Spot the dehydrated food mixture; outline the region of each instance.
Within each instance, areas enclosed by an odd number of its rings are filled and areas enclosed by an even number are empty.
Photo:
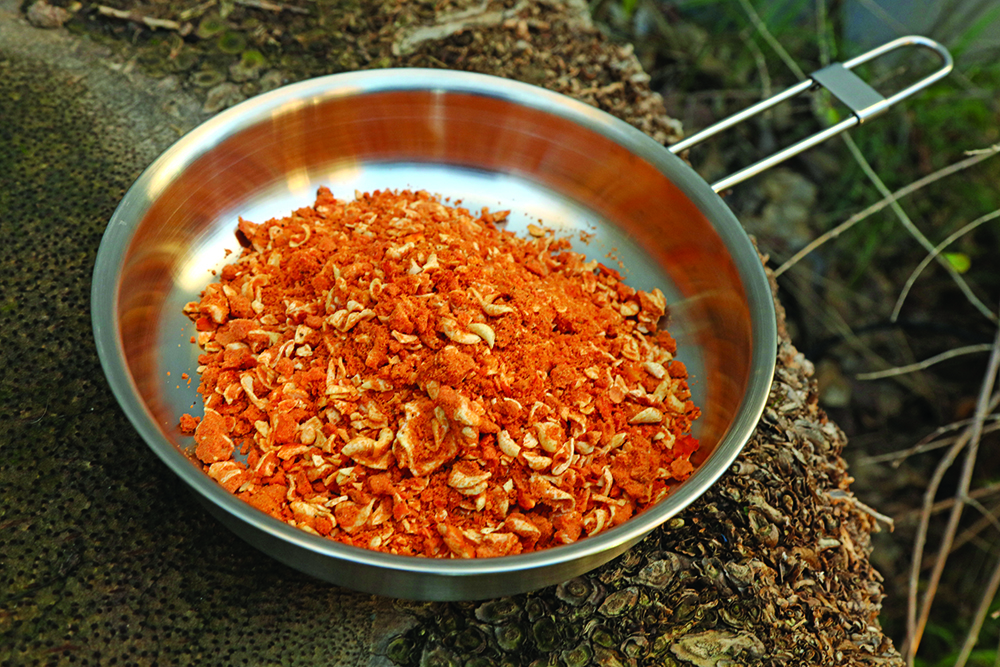
[[[204,418],[182,417],[181,429],[194,435],[197,457],[212,478],[248,503],[293,526],[353,545],[404,555],[463,558],[501,556],[569,543],[617,525],[667,495],[672,480],[683,480],[693,471],[689,458],[699,444],[688,433],[700,410],[690,401],[684,365],[674,359],[675,341],[657,326],[667,307],[661,291],[641,292],[624,285],[616,272],[569,250],[569,242],[531,225],[529,240],[496,228],[506,213],[472,215],[426,193],[377,191],[342,202],[322,187],[314,206],[259,225],[240,219],[237,235],[245,249],[185,312],[196,322]]]

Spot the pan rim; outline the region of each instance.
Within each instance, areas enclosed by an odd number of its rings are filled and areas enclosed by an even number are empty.
[[[533,85],[483,74],[444,70],[408,68],[334,74],[291,84],[248,100],[216,115],[178,140],[143,171],[118,205],[102,238],[93,273],[91,308],[95,339],[102,367],[118,402],[144,441],[193,491],[225,513],[292,546],[338,560],[405,573],[456,578],[526,571],[593,557],[627,543],[635,543],[700,497],[731,465],[750,438],[764,410],[774,371],[777,340],[775,312],[769,282],[752,244],[728,206],[692,168],[652,138],[623,121],[569,97]],[[126,361],[117,314],[119,298],[118,278],[137,223],[174,174],[179,172],[238,130],[256,124],[289,103],[314,104],[341,96],[415,90],[488,96],[528,107],[574,122],[613,141],[650,164],[681,189],[714,226],[736,266],[751,309],[751,372],[735,418],[711,455],[671,498],[683,497],[683,503],[665,501],[613,529],[575,543],[512,556],[471,560],[439,559],[386,554],[314,536],[268,516],[233,496],[195,467],[182,451],[162,436],[148,408],[140,398]]]

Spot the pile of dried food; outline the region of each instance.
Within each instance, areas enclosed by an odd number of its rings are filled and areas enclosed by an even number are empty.
[[[241,220],[237,229],[243,251],[185,312],[197,323],[203,418],[182,417],[182,429],[195,435],[196,455],[211,477],[250,504],[290,524],[348,544],[399,554],[434,557],[485,557],[507,555],[572,542],[614,526],[660,500],[693,470],[689,458],[699,444],[688,433],[700,410],[689,400],[685,365],[673,359],[677,344],[658,324],[667,308],[661,291],[639,292],[623,284],[618,273],[571,250],[569,242],[531,225],[529,240],[497,228],[507,212],[473,215],[423,192],[374,192],[341,202],[323,187],[313,207],[259,225]]]

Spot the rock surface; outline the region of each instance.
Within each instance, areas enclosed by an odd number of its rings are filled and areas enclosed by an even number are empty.
[[[811,366],[781,333],[777,372],[765,415],[740,460],[702,499],[623,556],[586,576],[535,593],[477,603],[415,603],[361,595],[306,578],[255,551],[219,527],[143,443],[115,404],[94,351],[89,310],[90,273],[103,229],[126,189],[150,161],[180,135],[206,117],[206,95],[227,77],[232,63],[218,63],[222,77],[203,87],[185,73],[141,66],[139,49],[32,27],[13,1],[0,0],[0,222],[5,241],[0,253],[3,374],[0,378],[0,554],[0,664],[160,664],[547,665],[902,664],[877,624],[882,585],[868,558],[870,533],[877,528],[870,511],[853,498],[841,453],[845,437],[818,407]],[[582,3],[528,2],[444,3],[405,17],[394,3],[372,3],[364,17],[373,30],[341,43],[340,68],[394,65],[448,66],[508,76],[547,86],[605,109],[665,143],[679,135],[629,49],[604,42],[589,24]],[[266,68],[260,81],[230,82],[258,86],[296,78],[307,71],[294,58]],[[350,13],[327,22],[325,34],[350,35]]]

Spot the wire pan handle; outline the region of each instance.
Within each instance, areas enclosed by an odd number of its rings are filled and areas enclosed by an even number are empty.
[[[830,65],[810,74],[809,78],[777,94],[708,127],[669,147],[670,152],[677,154],[721,132],[810,89],[821,86],[851,109],[852,115],[843,121],[802,140],[712,184],[712,188],[717,194],[848,129],[884,113],[892,106],[946,76],[953,68],[953,58],[944,46],[929,38],[912,35],[896,39],[844,62]],[[923,47],[934,51],[942,60],[941,68],[890,97],[886,98],[850,70],[855,67],[895,50],[909,46]]]

